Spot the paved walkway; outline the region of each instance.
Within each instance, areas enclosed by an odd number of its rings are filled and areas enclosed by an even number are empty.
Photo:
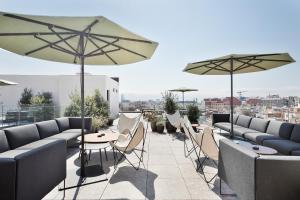
[[[103,155],[105,175],[99,177],[87,178],[85,182],[95,181],[107,177],[108,181],[98,183],[78,188],[67,190],[65,199],[157,199],[197,199],[201,200],[226,199],[236,199],[219,195],[219,178],[215,179],[210,185],[206,184],[201,173],[196,172],[195,155],[186,158],[184,155],[182,138],[175,134],[161,134],[148,132],[145,147],[144,162],[146,167],[142,166],[137,172],[125,161],[121,162],[115,171],[113,165],[113,157],[112,152],[108,151],[108,162]],[[80,179],[77,174],[79,167],[78,150],[72,148],[68,153],[69,157],[67,161],[67,174],[66,185],[68,186],[77,184]],[[43,199],[62,199],[63,192],[58,192],[57,187]],[[92,155],[89,164],[95,164],[99,163],[99,152],[95,151]],[[212,165],[206,167],[205,171],[209,176],[213,176],[218,170]],[[222,183],[222,192],[230,192],[226,185]],[[131,160],[135,160],[131,154],[130,156]]]

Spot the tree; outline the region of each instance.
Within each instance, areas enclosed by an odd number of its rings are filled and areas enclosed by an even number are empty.
[[[103,126],[108,122],[108,105],[107,103],[101,95],[99,90],[95,90],[95,91],[94,95],[85,97],[85,102],[84,106],[85,110],[85,116],[93,118],[92,122],[92,129],[97,130]],[[71,93],[69,97],[71,101],[70,105],[66,107],[64,115],[67,116],[71,116],[76,117],[80,116],[81,112],[81,99],[79,94],[76,89],[75,91]]]
[[[26,88],[24,88],[23,93],[22,91],[21,97],[19,101],[19,103],[21,106],[24,105],[30,105],[31,103],[31,99],[33,96],[33,94],[32,89]]]

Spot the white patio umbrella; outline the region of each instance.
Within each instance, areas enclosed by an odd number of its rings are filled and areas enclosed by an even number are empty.
[[[272,54],[233,54],[213,59],[210,59],[198,62],[190,63],[187,65],[183,71],[186,72],[199,75],[230,75],[231,81],[231,103],[230,101],[231,107],[231,129],[230,133],[233,138],[233,74],[237,74],[254,72],[263,71],[282,66],[296,61],[287,53],[274,53]]]
[[[6,86],[13,85],[17,85],[17,83],[5,80],[1,79],[0,80],[0,86]]]
[[[80,77],[81,85],[81,110],[82,126],[81,135],[82,139],[81,148],[81,176],[85,177],[85,169],[84,128],[84,68],[85,64],[90,65],[119,65],[133,63],[145,60],[151,58],[158,44],[157,43],[135,34],[125,29],[113,22],[101,16],[91,17],[67,17],[39,16],[4,13],[0,13],[0,48],[22,55],[40,59],[58,62],[77,64],[81,65]]]
[[[175,92],[181,92],[182,93],[182,97],[183,107],[184,109],[184,102],[185,104],[184,99],[184,93],[187,92],[198,91],[198,89],[193,89],[184,87],[180,87],[180,88],[170,90],[168,91]]]

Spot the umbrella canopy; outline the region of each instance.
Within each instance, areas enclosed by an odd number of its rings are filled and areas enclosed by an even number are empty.
[[[68,63],[81,63],[80,58],[80,40],[83,40],[84,48],[84,63],[90,65],[108,65],[127,64],[145,60],[151,58],[158,44],[145,38],[135,34],[125,29],[113,22],[101,16],[93,17],[64,17],[42,16],[21,15],[6,13],[0,13],[0,40],[1,48],[15,53],[45,60]]]
[[[0,86],[4,86],[13,85],[17,85],[17,83],[5,80],[1,79],[0,80]]]
[[[254,72],[263,71],[282,66],[296,61],[287,53],[275,53],[273,54],[233,54],[222,57],[191,63],[188,64],[183,71],[186,72],[199,75],[230,75],[231,77],[231,135],[233,138],[233,74],[237,74]]]
[[[198,91],[198,89],[193,89],[184,87],[180,87],[180,88],[170,90],[168,91],[175,92],[182,92],[182,96],[183,100],[182,103],[183,101],[183,108],[184,106],[184,93],[187,92]]]
[[[145,60],[150,59],[159,43],[157,43],[135,34],[125,29],[102,16],[92,17],[66,17],[38,16],[15,14],[2,12],[0,15],[0,48],[22,55],[40,59],[58,62],[80,64],[81,66],[80,78],[81,86],[81,117],[82,121],[81,128],[81,176],[85,176],[85,170],[84,127],[84,65],[117,65],[133,63]]]

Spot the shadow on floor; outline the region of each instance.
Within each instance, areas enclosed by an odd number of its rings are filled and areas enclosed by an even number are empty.
[[[142,168],[138,169],[140,170],[135,170],[135,169],[129,166],[125,166],[118,168],[115,174],[110,178],[109,182],[110,184],[114,184],[125,181],[129,182],[133,185],[146,197],[150,200],[154,200],[155,198],[155,193],[154,182],[158,175],[152,172]]]

